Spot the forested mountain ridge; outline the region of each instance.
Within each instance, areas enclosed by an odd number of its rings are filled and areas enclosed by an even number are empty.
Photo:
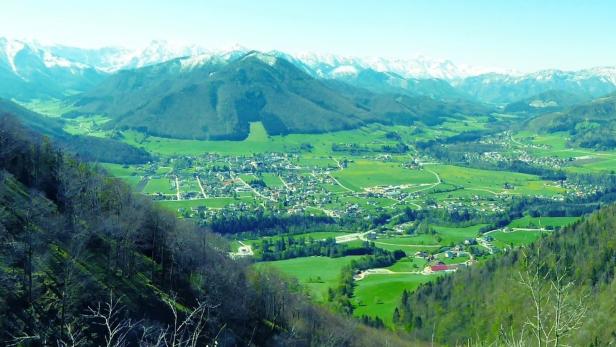
[[[541,238],[528,247],[512,251],[502,257],[494,258],[484,264],[458,272],[451,276],[444,276],[434,283],[425,284],[412,294],[404,293],[393,317],[402,330],[411,331],[414,336],[426,340],[434,335],[439,342],[447,345],[464,344],[470,341],[477,344],[518,345],[577,345],[604,346],[613,344],[616,340],[616,320],[614,315],[616,291],[615,269],[616,265],[616,206],[608,206],[563,230]]]
[[[503,110],[508,113],[523,113],[531,115],[562,111],[568,107],[583,103],[589,99],[574,93],[558,90],[550,90],[509,104]]]
[[[592,101],[571,106],[562,111],[543,115],[534,118],[529,121],[529,127],[550,132],[568,132],[571,136],[569,141],[570,145],[602,150],[616,148],[616,142],[613,135],[616,130],[616,94],[612,94],[591,100]]]
[[[203,61],[193,58],[184,58],[136,70],[124,71],[112,76],[97,87],[72,99],[76,108],[71,115],[103,114],[113,119],[105,127],[122,129],[129,128],[164,137],[214,140],[221,139],[241,140],[248,136],[249,122],[262,121],[269,135],[296,133],[320,133],[355,128],[373,122],[388,124],[409,124],[418,120],[437,122],[446,116],[484,114],[491,110],[479,104],[468,100],[460,103],[439,101],[426,96],[375,93],[340,82],[317,79],[307,74],[285,59],[258,52],[250,52],[240,57],[208,57]]]
[[[330,313],[326,309],[310,304],[297,288],[269,272],[253,273],[243,263],[231,260],[226,253],[226,242],[213,234],[181,221],[157,208],[145,197],[134,195],[127,186],[60,152],[46,139],[23,129],[14,118],[3,116],[0,120],[0,310],[0,340],[4,344],[31,345],[101,345],[106,339],[113,345],[194,346],[212,343],[223,346],[246,345],[273,345],[374,346],[385,340],[390,345],[406,345],[402,340],[384,331],[377,331]],[[174,325],[174,313],[180,321]]]

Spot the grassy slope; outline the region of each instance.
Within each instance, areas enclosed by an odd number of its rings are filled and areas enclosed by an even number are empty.
[[[380,317],[387,325],[391,325],[393,312],[398,303],[403,290],[413,291],[421,284],[433,280],[435,276],[430,276],[410,274],[397,274],[395,275],[370,275],[363,279],[356,282],[356,286],[353,299],[355,307],[354,314],[356,316],[367,315],[373,317]]]
[[[356,256],[348,256],[339,258],[317,257],[298,258],[286,260],[258,263],[256,265],[257,267],[266,266],[275,268],[287,275],[298,280],[300,284],[305,285],[313,297],[318,301],[325,301],[327,293],[327,288],[334,286],[336,284],[342,268],[350,263],[354,259],[359,258]]]

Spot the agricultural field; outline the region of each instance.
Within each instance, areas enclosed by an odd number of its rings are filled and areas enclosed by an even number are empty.
[[[565,189],[558,186],[553,182],[545,181],[536,176],[521,173],[485,170],[477,169],[448,165],[431,165],[430,168],[439,175],[443,183],[464,187],[465,190],[469,190],[473,192],[483,192],[495,195],[501,194],[516,195],[543,195],[548,196],[565,193]]]
[[[149,179],[142,193],[151,194],[155,194],[159,193],[164,194],[176,194],[176,190],[175,181],[170,178],[153,178]]]
[[[490,236],[494,238],[494,244],[498,247],[503,248],[516,247],[529,244],[533,242],[547,232],[538,230],[518,230],[509,232],[503,231],[498,231],[490,234]]]
[[[375,274],[368,276],[357,282],[357,286],[355,289],[353,301],[355,309],[353,314],[358,317],[364,315],[381,318],[387,325],[391,325],[394,310],[400,300],[400,296],[403,290],[412,291],[422,284],[435,279],[439,275],[403,274]]]
[[[353,259],[360,258],[357,256],[349,256],[339,258],[317,257],[298,258],[278,261],[256,263],[255,267],[270,267],[278,270],[289,277],[297,279],[299,283],[305,286],[316,300],[321,302],[326,301],[327,289],[336,284],[342,268],[350,264]]]
[[[433,184],[437,182],[435,175],[428,171],[424,170],[414,170],[403,168],[397,163],[392,163],[364,160],[357,160],[348,165],[349,167],[339,171],[333,175],[340,183],[340,185],[354,191],[360,191],[366,188],[378,186],[395,186],[408,185]]]
[[[514,220],[508,225],[511,228],[550,228],[563,227],[569,225],[573,223],[579,219],[578,217],[538,217],[524,216],[524,217]]]

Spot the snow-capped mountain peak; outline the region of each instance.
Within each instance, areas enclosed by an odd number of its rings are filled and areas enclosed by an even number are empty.
[[[0,39],[0,48],[4,53],[4,59],[11,69],[15,74],[19,75],[15,62],[15,58],[18,53],[25,48],[26,44],[24,42],[16,40],[9,40],[2,38],[4,39]]]

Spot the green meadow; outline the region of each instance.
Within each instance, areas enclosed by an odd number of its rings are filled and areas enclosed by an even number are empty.
[[[527,245],[535,241],[543,235],[549,232],[535,231],[517,230],[509,232],[499,231],[490,234],[494,239],[494,245],[502,248],[515,247]]]
[[[276,269],[292,278],[297,279],[299,283],[306,287],[313,298],[319,301],[325,301],[328,288],[334,286],[337,282],[343,267],[350,264],[351,261],[359,256],[348,256],[339,258],[319,257],[314,257],[298,258],[278,261],[264,262],[255,264],[256,268],[265,267],[270,267]]]
[[[526,216],[512,221],[508,226],[512,228],[536,228],[557,227],[561,227],[566,226],[573,223],[579,219],[579,217],[537,217]]]
[[[391,325],[392,321],[393,313],[400,300],[403,290],[413,291],[422,284],[434,279],[436,275],[429,276],[417,274],[376,274],[367,276],[361,280],[356,282],[353,301],[355,309],[353,315],[358,317],[364,315],[381,318],[387,325]]]
[[[425,170],[403,168],[400,163],[395,163],[361,160],[356,160],[349,165],[349,167],[337,172],[332,175],[344,186],[355,191],[360,191],[365,188],[377,186],[392,185],[424,184],[437,182],[435,175]]]

